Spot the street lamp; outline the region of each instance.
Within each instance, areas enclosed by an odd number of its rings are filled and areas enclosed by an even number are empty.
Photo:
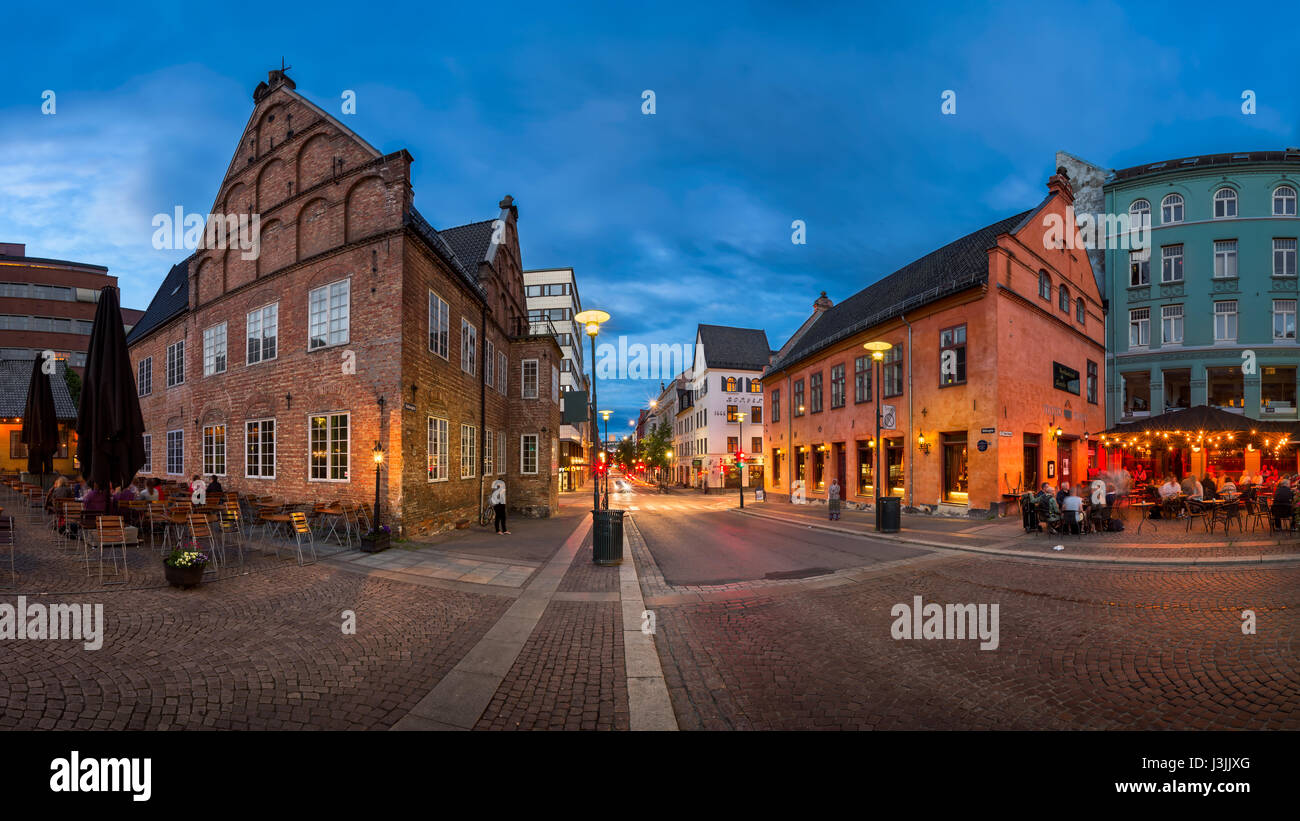
[[[590,419],[593,429],[599,430],[595,420],[597,378],[596,371],[596,358],[595,339],[602,324],[610,319],[610,315],[606,312],[598,310],[584,310],[573,317],[575,321],[584,325],[585,331],[590,340],[592,377],[591,378],[591,388]],[[594,508],[598,510],[600,506],[599,487],[599,474],[596,473],[593,490]],[[596,460],[592,460],[593,468]]]
[[[744,483],[743,430],[743,423],[747,412],[739,411],[735,415],[739,423],[739,429],[737,451],[737,467],[739,498],[739,507],[743,510],[744,506],[743,483]]]
[[[881,510],[882,506],[881,485],[882,478],[881,465],[881,453],[883,449],[880,445],[881,415],[881,398],[883,393],[881,381],[882,365],[885,352],[893,347],[891,343],[880,341],[869,341],[862,346],[870,352],[877,374],[875,381],[875,394],[873,398],[875,405],[875,419],[876,423],[875,444],[873,456],[873,482],[876,498],[875,531],[881,531]]]
[[[376,478],[374,509],[374,514],[371,526],[371,533],[379,533],[380,509],[380,471],[384,457],[384,453],[383,448],[378,439],[372,452],[372,457],[375,464]]]
[[[613,460],[607,460],[605,471],[605,502],[604,506],[607,510],[609,506],[609,493],[608,489],[609,483],[609,468]],[[605,424],[604,427],[604,439],[608,444],[608,431],[607,427],[608,421],[613,412],[609,410],[598,411]],[[599,507],[599,500],[597,503]]]

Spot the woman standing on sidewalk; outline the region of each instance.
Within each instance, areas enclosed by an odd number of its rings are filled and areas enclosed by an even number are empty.
[[[832,480],[828,493],[829,520],[840,520],[840,510],[841,506],[840,489],[837,478]]]
[[[510,531],[506,527],[506,486],[504,481],[496,478],[491,487],[491,494],[488,502],[493,506],[495,517],[495,532],[499,535],[509,535]]]

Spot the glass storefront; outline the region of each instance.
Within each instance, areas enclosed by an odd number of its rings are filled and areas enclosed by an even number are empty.
[[[1261,368],[1261,411],[1266,415],[1283,417],[1296,414],[1296,379],[1297,369],[1293,367],[1280,367],[1268,366]]]
[[[886,490],[889,495],[902,496],[905,489],[905,485],[903,465],[904,451],[904,441],[902,437],[885,439],[886,477]]]
[[[1178,369],[1163,371],[1164,403],[1165,411],[1186,409],[1191,407],[1191,369]]]
[[[1147,371],[1121,374],[1123,389],[1124,415],[1150,414],[1150,375]]]
[[[874,469],[874,448],[871,443],[859,441],[857,445],[859,469],[858,473],[857,494],[861,496],[871,496],[874,491],[873,473]]]
[[[1228,409],[1244,410],[1244,378],[1240,367],[1206,368],[1206,377],[1208,397],[1208,404],[1213,407]]]

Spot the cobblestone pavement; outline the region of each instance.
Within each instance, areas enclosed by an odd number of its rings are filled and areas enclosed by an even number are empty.
[[[0,640],[0,729],[374,729],[388,727],[403,715],[466,653],[509,606],[509,598],[409,585],[316,564],[304,567],[288,562],[260,571],[183,591],[171,588],[133,589],[28,597],[29,603],[103,603],[104,647],[88,652],[78,640]],[[27,550],[38,548],[48,569],[66,560],[29,540]],[[342,633],[344,610],[356,612],[356,635]],[[0,590],[0,601],[15,604],[17,594]],[[85,577],[75,566],[72,581]]]
[[[629,728],[629,709],[620,606],[617,601],[552,600],[474,729],[512,729],[625,730]],[[618,567],[599,567],[592,563],[590,534],[575,556],[558,590],[573,593],[599,593],[618,590]]]
[[[680,726],[684,729],[1300,729],[1300,568],[1149,570],[1091,568],[982,557],[951,557],[926,561],[923,568],[898,567],[856,584],[778,594],[764,588],[709,602],[657,606],[657,646]],[[997,603],[1000,611],[1000,643],[996,650],[982,650],[971,640],[893,640],[891,607],[920,595],[925,603]],[[1243,636],[1241,612],[1249,608],[1258,615],[1258,634]]]

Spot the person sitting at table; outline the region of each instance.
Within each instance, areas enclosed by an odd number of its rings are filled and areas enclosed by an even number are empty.
[[[65,476],[60,475],[55,481],[45,500],[45,507],[48,512],[54,512],[57,505],[57,500],[72,500],[74,498],[74,492]]]
[[[1071,533],[1079,533],[1081,529],[1083,500],[1077,489],[1066,494],[1060,507],[1066,523]]]
[[[209,494],[223,493],[223,489],[216,475],[212,475],[205,491]]]
[[[1198,490],[1200,484],[1194,474],[1189,474],[1183,478],[1180,487],[1180,492],[1188,496],[1197,496],[1201,491]]]
[[[83,512],[89,514],[97,513],[101,514],[105,512],[107,506],[108,496],[101,484],[96,483],[82,498],[83,508]]]
[[[1280,481],[1274,495],[1271,510],[1274,528],[1280,528],[1282,519],[1289,519],[1293,516],[1294,492],[1288,480]]]
[[[136,490],[133,484],[128,483],[118,490],[113,498],[118,502],[136,501]]]
[[[1224,479],[1223,485],[1217,489],[1217,493],[1224,494],[1236,494],[1238,491],[1237,487],[1230,476],[1225,476]]]
[[[1058,508],[1064,509],[1064,502],[1066,497],[1070,495],[1070,486],[1069,482],[1063,480],[1060,484],[1059,488],[1056,494],[1056,500]]]
[[[1174,475],[1170,474],[1166,476],[1166,482],[1159,487],[1159,494],[1162,500],[1175,496],[1182,490],[1179,485],[1175,480]]]
[[[1206,500],[1212,500],[1216,498],[1218,491],[1212,472],[1207,472],[1202,479],[1203,497]]]
[[[139,492],[138,496],[139,500],[150,502],[156,502],[160,500],[159,492],[155,485],[156,479],[148,479],[145,484],[145,488]]]

